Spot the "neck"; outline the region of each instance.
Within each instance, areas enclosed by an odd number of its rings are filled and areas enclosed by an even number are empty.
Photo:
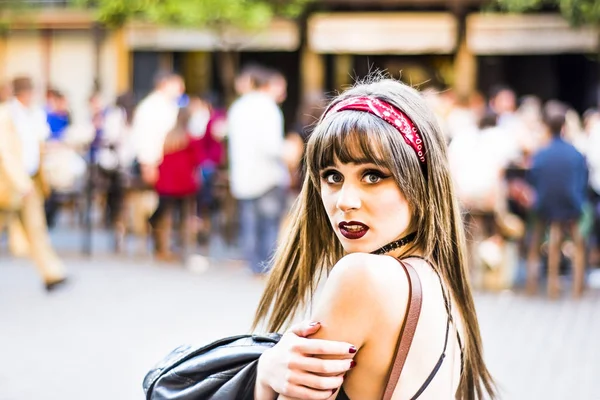
[[[19,97],[15,96],[15,100],[22,106],[26,108],[29,108],[29,106],[28,102],[23,99]]]
[[[395,241],[391,242],[376,250],[370,253],[374,254],[381,255],[390,253],[397,249],[398,249],[414,241],[416,237],[416,232],[413,232]]]

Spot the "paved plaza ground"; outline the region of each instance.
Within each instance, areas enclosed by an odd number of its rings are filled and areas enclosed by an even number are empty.
[[[208,341],[218,337],[246,331],[264,283],[251,277],[241,263],[220,259],[212,263],[206,272],[195,273],[181,266],[153,263],[148,256],[111,256],[105,250],[85,258],[73,249],[65,248],[63,253],[72,277],[72,283],[63,290],[49,295],[45,294],[33,267],[28,260],[12,258],[0,251],[0,400],[125,400],[142,399],[141,382],[146,371],[171,349],[183,343]],[[565,296],[556,302],[540,298],[529,298],[510,292],[498,294],[477,294],[476,301],[488,363],[501,388],[501,399],[575,399],[592,400],[600,397],[600,293],[590,289],[582,300],[574,301]]]

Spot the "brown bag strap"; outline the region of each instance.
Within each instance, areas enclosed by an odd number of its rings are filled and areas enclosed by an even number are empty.
[[[398,260],[402,266],[408,278],[409,290],[409,300],[407,305],[406,316],[398,339],[396,351],[383,398],[383,400],[390,400],[401,375],[402,370],[407,358],[416,329],[420,314],[422,302],[422,290],[420,278],[415,270],[409,263]]]

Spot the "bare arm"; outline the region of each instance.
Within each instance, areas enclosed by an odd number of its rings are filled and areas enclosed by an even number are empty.
[[[330,398],[333,392],[341,385],[343,374],[350,369],[350,362],[354,355],[350,350],[353,346],[349,343],[311,339],[304,338],[320,330],[321,324],[309,321],[305,321],[294,326],[284,335],[279,343],[260,357],[258,365],[254,397],[257,400],[274,400],[280,393],[297,399],[316,400],[322,400]],[[336,359],[321,359],[318,355],[332,357]]]
[[[355,253],[346,256],[337,263],[329,276],[321,297],[315,308],[314,318],[322,322],[322,328],[310,338],[322,340],[340,340],[356,344],[358,358],[357,363],[367,362],[363,365],[357,365],[356,369],[347,374],[344,379],[350,386],[359,384],[364,390],[365,382],[357,382],[364,379],[365,374],[372,374],[372,368],[377,366],[371,363],[369,353],[362,354],[360,349],[373,348],[370,344],[376,337],[379,344],[381,337],[381,330],[390,326],[390,319],[401,318],[402,302],[408,301],[407,287],[402,287],[396,276],[404,277],[397,261],[391,257],[384,257],[361,253]],[[387,297],[392,293],[396,293],[392,297],[398,306],[391,307]],[[373,381],[368,386],[373,386],[373,391],[378,391],[379,381]]]

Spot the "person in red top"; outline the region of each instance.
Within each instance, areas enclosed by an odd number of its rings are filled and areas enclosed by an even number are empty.
[[[152,229],[156,258],[163,261],[170,261],[176,258],[171,252],[170,245],[170,237],[174,211],[178,211],[180,225],[182,234],[181,239],[184,246],[188,244],[187,238],[191,235],[185,234],[190,223],[191,216],[195,211],[195,196],[199,189],[200,183],[197,177],[197,170],[203,158],[202,146],[200,146],[198,139],[192,137],[187,130],[190,117],[189,109],[183,107],[179,112],[176,125],[167,135],[165,139],[162,161],[158,168],[158,178],[155,184],[155,189],[159,197],[159,203],[156,210],[149,220]]]

